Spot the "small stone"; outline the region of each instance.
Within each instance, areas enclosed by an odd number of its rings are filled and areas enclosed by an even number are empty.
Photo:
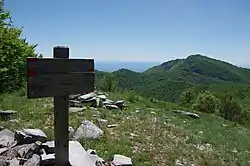
[[[106,95],[98,95],[98,98],[102,99],[104,102],[107,98]]]
[[[46,153],[47,154],[51,154],[55,153],[55,142],[53,141],[49,141],[47,142],[42,144],[42,147]]]
[[[1,155],[7,151],[8,151],[8,148],[4,147],[5,148],[0,148],[0,155]]]
[[[182,114],[188,116],[193,117],[191,118],[199,119],[200,117],[198,114],[190,112],[179,110],[173,110],[173,112]]]
[[[114,158],[113,161],[112,161],[114,165],[119,166],[124,166],[122,165],[126,166],[124,165],[128,166],[132,166],[132,162],[131,158],[121,155],[117,155],[119,154],[115,155],[114,154]]]
[[[72,107],[83,107],[83,106],[80,101],[74,100],[69,100],[69,106]]]
[[[12,159],[9,163],[9,166],[19,166],[20,162],[17,158]]]
[[[6,110],[2,111],[1,109],[0,113],[0,117],[1,117],[6,120],[6,119],[10,119],[12,117],[10,116],[14,116],[12,115],[18,112],[17,111],[11,110]]]
[[[42,155],[41,156],[41,165],[43,165],[50,166],[51,164],[51,166],[54,165],[55,165],[55,154],[47,154],[49,155],[44,154]]]
[[[98,119],[99,122],[106,123],[109,121],[105,119]]]
[[[133,137],[137,137],[139,135],[133,134],[135,133],[130,133],[130,136]]]
[[[34,153],[38,153],[39,151],[39,145],[37,143],[33,143],[31,144],[27,144],[21,145],[19,149],[18,148],[18,153],[20,157],[26,159],[30,159]]]
[[[203,134],[203,131],[199,131],[199,134]]]
[[[47,137],[44,132],[39,129],[23,129],[23,131],[18,131],[18,129],[15,133],[15,138],[18,142],[20,144],[28,144],[35,143],[37,141],[43,142],[43,143],[47,141]]]
[[[69,110],[69,112],[73,113],[82,112],[88,108],[85,107],[81,108],[75,107],[70,107]]]
[[[109,110],[114,109],[119,109],[118,106],[114,105],[106,105],[106,108],[111,109]]]
[[[115,105],[119,108],[122,109],[123,109],[124,105],[124,100],[120,100],[116,101]]]
[[[134,111],[137,113],[139,113],[141,111],[137,109],[137,110]]]
[[[153,111],[149,112],[152,114],[157,114]]]
[[[78,97],[79,99],[84,101],[87,100],[88,100],[96,96],[96,94],[92,92],[84,95],[82,95]]]
[[[33,158],[31,158],[27,161],[25,162],[23,166],[39,166],[40,164],[40,160],[41,162],[40,156],[36,154],[35,154],[31,157]]]
[[[111,128],[116,127],[119,125],[117,124],[110,124],[112,125],[107,125],[107,128]]]
[[[17,123],[19,123],[19,120],[17,119],[13,119],[11,120],[10,121],[10,122]]]
[[[110,105],[114,104],[114,101],[108,99],[102,103],[104,104],[102,105]]]
[[[73,134],[75,131],[73,127],[69,126],[68,128],[69,134]]]

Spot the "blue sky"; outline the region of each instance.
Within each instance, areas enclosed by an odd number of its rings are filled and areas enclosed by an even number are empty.
[[[247,60],[250,53],[250,0],[87,0],[21,0],[5,0],[5,7],[10,9],[15,25],[24,28],[23,34],[29,42],[39,44],[36,51],[42,53],[47,57],[52,57],[52,47],[55,45],[66,45],[70,47],[70,58],[93,58],[97,61],[107,60],[108,61],[158,61],[163,62],[171,59],[182,58],[194,53],[199,53],[237,64],[250,64]]]

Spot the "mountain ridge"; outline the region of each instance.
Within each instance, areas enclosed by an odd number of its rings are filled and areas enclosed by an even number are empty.
[[[191,55],[186,58],[182,59],[171,60],[163,63],[159,65],[154,66],[143,72],[135,72],[131,70],[122,68],[111,73],[116,80],[117,84],[117,88],[123,91],[129,90],[133,90],[143,95],[149,96],[173,102],[177,102],[181,93],[186,90],[191,88],[199,91],[204,90],[209,90],[213,91],[212,87],[219,91],[225,87],[230,87],[231,85],[235,88],[244,89],[248,87],[250,82],[250,69],[239,67],[230,63],[208,57],[201,55]],[[99,81],[105,74],[105,72],[98,72],[96,77]],[[211,84],[215,84],[219,86],[206,86]]]

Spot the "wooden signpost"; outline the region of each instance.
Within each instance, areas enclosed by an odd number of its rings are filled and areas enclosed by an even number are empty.
[[[55,147],[55,158],[56,166],[64,166],[69,165],[69,159],[68,134],[68,124],[69,118],[68,119],[69,112],[68,94],[76,94],[92,92],[94,89],[94,82],[95,78],[94,69],[94,59],[69,59],[69,48],[57,46],[53,48],[53,58],[27,58],[27,96],[29,99],[33,98],[54,97],[54,125]]]

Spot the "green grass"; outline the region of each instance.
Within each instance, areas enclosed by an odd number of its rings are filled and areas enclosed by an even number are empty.
[[[109,110],[101,108],[96,110],[89,108],[82,113],[70,113],[69,124],[75,129],[79,126],[82,120],[87,119],[92,121],[104,131],[104,135],[98,140],[80,140],[85,149],[95,149],[100,157],[111,160],[114,154],[120,154],[131,157],[135,166],[150,166],[155,165],[159,166],[174,165],[178,161],[189,165],[193,164],[198,165],[219,166],[250,165],[250,131],[243,127],[222,119],[214,115],[210,115],[199,113],[202,119],[194,119],[177,114],[172,112],[172,109],[181,109],[177,104],[170,103],[154,100],[149,100],[138,96],[130,92],[129,94],[125,93],[121,94],[117,93],[111,94],[107,97],[114,100],[123,99],[129,101],[127,110]],[[14,118],[19,120],[19,122],[7,121],[1,121],[1,125],[12,130],[24,128],[38,128],[44,131],[48,135],[49,139],[53,139],[53,118],[52,99],[46,99],[28,100],[18,92],[14,93],[0,96],[0,109],[12,109],[18,111]],[[117,127],[111,128],[106,127],[107,124],[119,124]],[[100,122],[100,118],[108,120],[108,123]]]

